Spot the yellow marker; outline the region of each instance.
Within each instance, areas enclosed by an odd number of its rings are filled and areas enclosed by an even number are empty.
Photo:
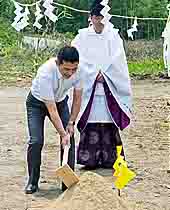
[[[128,169],[126,161],[125,161],[123,156],[119,155],[121,154],[122,146],[117,146],[117,159],[114,164],[113,169],[114,167],[115,171],[113,175],[114,176],[116,177],[116,181],[115,179],[114,183],[117,189],[121,189],[125,187],[136,175],[134,172],[129,169]]]
[[[125,166],[122,165],[120,169],[119,173],[114,183],[117,189],[121,189],[125,187],[136,175],[136,174]]]
[[[113,167],[115,170],[114,174],[112,175],[114,176],[118,176],[120,172],[121,166],[122,165],[128,166],[126,165],[128,164],[124,161],[123,157],[124,158],[123,156],[119,156],[115,162]]]
[[[116,146],[117,154],[117,158],[113,166],[114,170],[115,168],[115,174],[114,172],[113,176],[117,176],[119,173],[120,165],[122,164],[126,164],[125,160],[124,162],[124,157],[120,155],[122,150],[122,146],[120,145],[121,146]]]

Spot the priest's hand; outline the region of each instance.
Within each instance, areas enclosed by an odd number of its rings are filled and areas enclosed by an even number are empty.
[[[97,77],[97,81],[100,82],[104,82],[103,76],[101,72],[100,71]]]

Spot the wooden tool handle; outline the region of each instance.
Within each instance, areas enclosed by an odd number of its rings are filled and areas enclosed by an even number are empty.
[[[68,162],[68,157],[69,153],[70,145],[66,145],[64,149],[63,159],[62,164],[62,166],[66,165]]]

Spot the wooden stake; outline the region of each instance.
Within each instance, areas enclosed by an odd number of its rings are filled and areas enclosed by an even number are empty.
[[[118,196],[120,197],[121,196],[120,191],[120,189],[118,189]]]

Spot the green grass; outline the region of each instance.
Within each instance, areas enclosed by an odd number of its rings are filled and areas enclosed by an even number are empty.
[[[0,18],[0,85],[16,85],[17,81],[27,80],[27,77],[30,81],[35,74],[39,66],[46,60],[51,57],[53,53],[47,52],[41,52],[37,53],[33,51],[21,49],[17,47],[18,43],[22,38],[22,34],[20,32],[19,34],[11,27],[7,20]],[[157,75],[164,70],[163,60],[161,59],[158,60],[154,59],[149,59],[145,60],[130,61],[128,62],[129,70],[131,76],[140,76]],[[66,40],[63,43],[67,42],[73,38],[73,35],[69,33],[61,34],[56,33],[55,36],[56,39],[60,38],[60,40]],[[140,51],[140,46],[137,46],[138,50]],[[154,53],[158,53],[153,48]]]
[[[5,50],[1,51],[0,56],[0,85],[16,85],[17,81],[20,80],[21,82],[22,78],[24,80],[32,78],[35,74],[39,66],[46,60],[50,57],[50,53],[45,52],[47,53],[40,52],[42,53],[36,53],[32,51],[28,50],[20,49],[16,47],[11,47],[13,48],[5,48]]]
[[[128,62],[129,71],[131,76],[138,76],[142,75],[140,76],[152,75],[156,76],[157,75],[161,72],[163,72],[164,68],[164,66],[163,59],[146,59],[148,60],[131,61]]]
[[[16,47],[9,47],[2,49],[0,52],[0,85],[16,85],[17,81],[28,80],[26,79],[31,80],[32,78],[35,74],[39,66],[44,62],[51,56],[49,52],[39,52],[38,54],[32,51],[28,50],[20,49]],[[150,59],[146,59],[148,60],[138,61],[130,61],[128,62],[129,70],[131,76],[145,76],[152,75],[156,76],[157,75],[161,72],[163,72],[164,66],[163,61],[162,59],[156,60]]]

